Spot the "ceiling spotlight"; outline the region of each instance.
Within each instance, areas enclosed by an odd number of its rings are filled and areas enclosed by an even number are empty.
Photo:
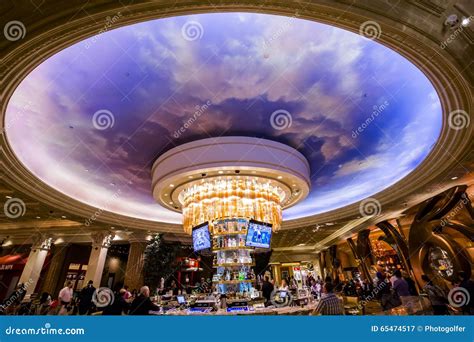
[[[169,196],[167,195],[169,194],[164,194],[165,197]]]
[[[217,172],[220,174],[222,174],[225,173],[221,170]]]
[[[168,186],[173,187],[174,187],[174,184],[171,184]]]
[[[188,176],[189,179],[192,179],[194,177],[192,176]]]
[[[455,176],[451,178],[451,180],[455,180],[459,178],[456,176]]]
[[[40,216],[36,216],[36,219],[40,219],[41,217]]]
[[[170,200],[169,204],[173,204],[172,200],[171,202]]]
[[[306,246],[306,244],[305,243],[301,243],[296,246]]]
[[[461,24],[463,27],[467,27],[470,23],[471,19],[470,17],[464,17],[461,22]]]
[[[7,196],[9,195],[5,196],[5,198],[10,199],[13,197],[11,196]]]
[[[66,219],[66,216],[64,215],[62,215],[61,218]]]
[[[284,178],[281,176],[276,177],[279,179],[280,179]]]

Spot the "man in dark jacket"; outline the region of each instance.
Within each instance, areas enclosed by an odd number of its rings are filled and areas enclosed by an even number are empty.
[[[92,305],[93,305],[92,300],[94,293],[96,289],[93,285],[93,281],[89,279],[87,286],[82,289],[79,295],[79,301],[78,310],[80,315],[84,315],[89,314],[91,313]]]
[[[270,301],[271,293],[273,292],[274,288],[273,284],[269,281],[269,277],[267,276],[266,275],[262,284],[262,294],[265,299],[265,301],[268,303]]]
[[[140,293],[132,302],[129,314],[132,315],[149,315],[149,311],[158,311],[159,309],[158,305],[153,304],[149,297],[150,291],[148,286],[144,286],[140,289]]]

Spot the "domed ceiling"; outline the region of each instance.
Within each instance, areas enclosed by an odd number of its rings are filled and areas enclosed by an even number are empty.
[[[48,185],[73,198],[90,205],[128,216],[154,221],[180,223],[182,215],[167,210],[155,203],[151,193],[151,165],[159,155],[178,145],[203,138],[238,135],[264,138],[288,144],[303,153],[310,162],[312,187],[309,197],[297,205],[284,211],[284,219],[296,219],[342,207],[372,195],[392,185],[416,168],[429,153],[440,133],[442,116],[439,100],[433,87],[420,70],[395,52],[365,37],[333,27],[301,19],[262,14],[240,13],[212,13],[161,19],[109,30],[69,47],[43,62],[22,81],[9,102],[6,115],[7,138],[18,159],[35,175]],[[121,20],[120,14],[110,19],[112,27]]]

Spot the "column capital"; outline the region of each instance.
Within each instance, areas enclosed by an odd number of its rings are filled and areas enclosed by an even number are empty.
[[[91,233],[92,247],[95,248],[109,248],[115,235],[114,233],[106,230],[104,231],[99,231]]]
[[[128,239],[130,243],[147,243],[148,241],[147,236],[148,238],[150,234],[149,234],[146,232],[139,231],[135,231],[130,234],[129,233]]]
[[[32,250],[38,249],[43,250],[50,250],[52,245],[53,239],[51,236],[47,235],[40,234],[36,234],[32,236]]]

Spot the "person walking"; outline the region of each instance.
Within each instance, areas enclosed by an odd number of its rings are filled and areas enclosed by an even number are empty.
[[[73,296],[73,285],[71,281],[68,281],[66,285],[59,293],[58,298],[60,302],[60,309],[58,315],[66,315],[68,312],[70,308],[69,307],[71,303]]]
[[[96,289],[93,285],[93,281],[89,280],[87,285],[81,291],[79,295],[79,300],[78,309],[79,315],[86,315],[91,313],[92,305],[93,307],[92,299]]]
[[[413,308],[414,306],[413,299],[411,295],[408,282],[403,278],[400,270],[396,270],[393,275],[394,276],[393,287],[394,290],[400,299],[403,306],[407,307],[407,313],[412,314],[414,310]]]

